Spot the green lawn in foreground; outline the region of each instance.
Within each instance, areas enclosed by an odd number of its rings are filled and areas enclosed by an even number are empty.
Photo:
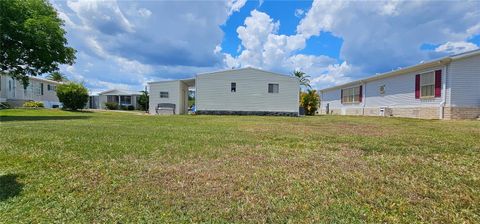
[[[323,116],[295,118],[287,117],[223,116],[150,116],[115,112],[77,113],[52,110],[1,110],[0,115],[0,223],[37,222],[97,222],[274,222],[331,222],[344,223],[379,222],[480,223],[480,121],[441,121],[369,117]]]

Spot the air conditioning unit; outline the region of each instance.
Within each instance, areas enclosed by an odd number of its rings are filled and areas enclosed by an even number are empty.
[[[387,107],[380,107],[379,112],[379,116],[388,117],[392,116],[392,109]]]

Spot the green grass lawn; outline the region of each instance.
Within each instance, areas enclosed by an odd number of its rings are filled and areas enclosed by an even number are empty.
[[[151,116],[114,112],[78,113],[53,110],[0,110],[0,223],[37,222],[95,223],[112,222],[307,222],[361,223],[366,222],[410,223],[414,222],[441,223],[480,223],[480,121],[443,121],[369,117],[323,116],[295,118],[286,117],[234,116]]]

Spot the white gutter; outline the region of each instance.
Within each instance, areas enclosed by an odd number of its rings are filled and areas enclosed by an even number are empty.
[[[363,89],[362,92],[363,90],[362,97],[363,98],[362,101],[363,105],[362,106],[362,115],[365,115],[364,110],[365,112],[366,99],[368,98],[366,97],[367,87],[366,89],[367,83],[363,81],[361,83],[362,87],[363,85]]]
[[[445,70],[444,74],[445,80],[442,84],[443,99],[439,106],[440,113],[439,117],[440,119],[444,119],[444,111],[446,103],[446,96],[447,94],[446,89],[448,77],[448,68],[449,64],[445,65]]]

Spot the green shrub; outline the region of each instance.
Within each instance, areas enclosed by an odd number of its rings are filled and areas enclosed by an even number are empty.
[[[106,102],[105,105],[106,109],[111,110],[118,110],[118,103],[114,102]]]
[[[134,110],[136,108],[132,105],[129,105],[127,109],[130,110]]]
[[[142,91],[142,96],[141,94],[138,98],[138,103],[140,106],[141,110],[146,111],[148,111],[149,103],[149,95],[148,91]]]
[[[32,108],[43,108],[44,106],[45,105],[41,102],[33,101],[28,101],[24,103],[23,106],[23,107]]]
[[[79,83],[69,82],[70,83],[61,84],[57,86],[56,92],[60,102],[62,102],[64,110],[65,109],[76,110],[81,109],[85,107],[88,101],[89,95],[88,96],[88,91],[83,85]]]
[[[319,102],[319,96],[316,91],[317,90],[308,90],[308,92],[302,92],[301,95],[301,105],[305,110],[305,114],[308,115],[314,115],[318,108]]]
[[[120,108],[122,110],[126,110],[129,108],[127,106],[123,105],[121,105]]]

